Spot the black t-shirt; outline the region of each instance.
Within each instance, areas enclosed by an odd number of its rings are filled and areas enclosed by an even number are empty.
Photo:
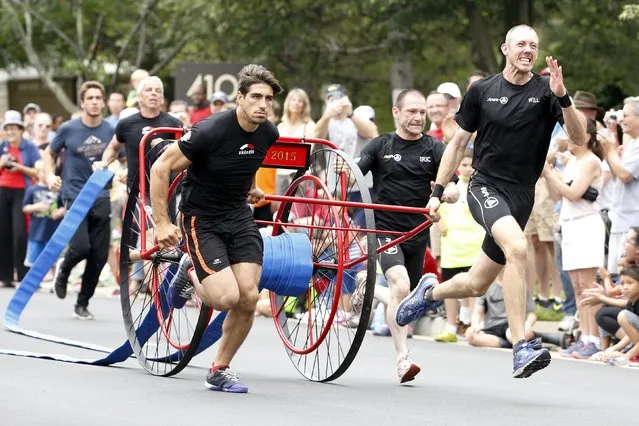
[[[634,302],[628,301],[628,302],[625,309],[626,309],[634,313],[634,314],[639,316],[639,300]]]
[[[153,128],[164,127],[182,128],[182,123],[177,118],[173,117],[166,113],[162,112],[157,116],[153,118],[144,117],[139,113],[134,114],[119,121],[115,130],[115,135],[118,141],[124,144],[127,162],[127,187],[131,188],[137,178],[139,156],[138,155],[139,145],[143,136]],[[172,139],[176,136],[172,134],[164,134],[160,133],[152,137],[152,139]],[[147,143],[145,150],[145,155],[147,155],[151,147],[151,143]],[[147,168],[146,172],[149,173],[150,163],[147,162]]]
[[[480,174],[516,184],[534,185],[542,172],[548,149],[552,132],[557,122],[563,124],[563,114],[557,98],[549,89],[549,79],[535,74],[529,82],[523,85],[516,85],[508,82],[501,73],[481,80],[473,84],[464,98],[455,119],[461,128],[471,133],[477,131],[474,147],[473,166]]]
[[[231,110],[217,113],[195,124],[193,128],[177,142],[181,152],[192,162],[183,181],[182,192],[181,211],[188,215],[220,218],[233,214],[239,219],[252,217],[252,213],[246,202],[246,197],[254,177],[262,163],[270,146],[274,144],[279,136],[277,128],[268,120],[258,126],[254,132],[247,132],[240,127],[235,110]]]
[[[364,175],[371,170],[373,177],[373,188],[376,195],[376,203],[424,208],[431,194],[430,181],[435,181],[437,173],[445,148],[443,143],[428,135],[423,135],[420,139],[413,141],[403,139],[395,133],[386,133],[375,138],[363,147],[358,165]],[[381,230],[402,231],[410,231],[427,219],[424,215],[375,210],[376,228]]]

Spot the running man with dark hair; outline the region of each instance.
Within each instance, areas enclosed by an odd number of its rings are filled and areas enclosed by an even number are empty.
[[[527,242],[523,230],[531,213],[534,200],[534,187],[544,167],[552,131],[557,121],[561,123],[572,141],[580,145],[587,141],[585,118],[574,106],[564,84],[562,69],[552,57],[545,58],[551,73],[549,79],[532,72],[538,53],[539,40],[534,28],[520,24],[509,31],[501,48],[507,62],[502,73],[478,81],[470,87],[455,118],[459,126],[453,138],[447,146],[428,207],[433,220],[438,220],[438,211],[444,188],[458,168],[471,135],[477,131],[474,147],[473,167],[475,171],[469,186],[468,201],[473,218],[486,229],[481,255],[468,272],[460,274],[440,285],[433,274],[424,275],[416,289],[402,301],[397,310],[397,322],[402,326],[420,317],[424,312],[441,304],[444,299],[483,295],[505,266],[503,285],[506,309],[514,343],[513,378],[524,378],[549,365],[551,359],[548,350],[542,349],[540,340],[526,341],[524,337],[526,310],[525,266],[527,250]]]
[[[281,92],[280,84],[270,71],[260,65],[247,65],[238,74],[239,86],[235,109],[218,113],[199,122],[175,144],[168,147],[151,168],[151,198],[153,214],[157,229],[157,239],[161,248],[177,245],[181,237],[185,240],[189,252],[181,260],[179,270],[169,288],[169,304],[176,309],[182,308],[195,290],[205,304],[219,311],[228,311],[217,355],[206,379],[205,386],[211,390],[239,393],[247,392],[248,388],[228,366],[250,331],[258,298],[258,289],[263,253],[263,241],[248,204],[264,200],[264,193],[255,186],[255,175],[270,147],[279,137],[277,129],[267,118],[275,95]],[[182,232],[170,221],[167,208],[167,198],[170,174],[188,169],[182,184]],[[199,282],[192,283],[186,273],[192,264]]]
[[[105,103],[105,91],[103,85],[96,81],[87,81],[80,87],[80,95],[82,114],[80,118],[65,122],[58,130],[54,139],[43,153],[43,166],[49,188],[56,192],[61,190],[61,195],[66,208],[72,204],[93,172],[93,163],[99,161],[114,133],[113,127],[101,118]],[[111,207],[108,190],[104,189],[100,194],[71,240],[63,259],[58,268],[54,286],[57,297],[63,300],[66,296],[69,276],[73,268],[83,260],[87,260],[82,279],[81,287],[74,310],[74,316],[80,319],[94,319],[88,309],[89,301],[94,294],[102,270],[107,261],[111,234],[110,223]],[[62,152],[64,166],[61,178],[55,175],[55,157]]]

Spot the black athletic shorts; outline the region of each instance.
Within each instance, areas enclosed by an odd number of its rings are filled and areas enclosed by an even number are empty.
[[[426,231],[424,236],[417,237],[391,247],[380,253],[378,260],[384,274],[392,267],[399,265],[405,266],[409,276],[411,292],[416,287],[422,275],[425,254],[428,238],[428,232]],[[378,248],[397,238],[396,236],[378,236]]]
[[[502,348],[509,348],[513,346],[510,343],[506,338],[506,332],[508,328],[508,323],[502,323],[504,324],[499,324],[492,326],[488,328],[484,328],[482,331],[486,334],[492,335],[498,337]]]
[[[469,265],[469,267],[447,268],[441,268],[441,271],[442,283],[451,279],[456,275],[460,273],[464,273],[469,271],[470,267]]]
[[[493,224],[502,217],[513,216],[523,231],[531,214],[534,202],[534,185],[527,186],[517,185],[490,177],[487,177],[475,172],[470,181],[468,192],[468,205],[473,218],[485,229],[486,233],[482,246],[482,250],[490,259],[499,264],[505,265],[506,261],[504,253],[494,240],[491,231]]]
[[[241,220],[234,219],[226,221],[215,220],[210,218],[183,215],[182,225],[183,237],[199,280],[203,280],[208,276],[220,271],[231,265],[244,262],[262,265],[263,253],[263,239],[253,218]]]

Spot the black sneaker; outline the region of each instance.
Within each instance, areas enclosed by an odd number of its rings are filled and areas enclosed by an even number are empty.
[[[82,320],[92,320],[94,319],[93,315],[89,312],[87,308],[82,306],[76,305],[74,311],[74,317],[75,317]]]
[[[55,279],[54,288],[56,294],[59,299],[65,299],[67,292],[67,288],[69,276],[69,273],[66,273],[59,269]]]
[[[214,372],[209,371],[205,383],[205,387],[211,390],[233,393],[248,393],[248,387],[240,381],[236,373],[228,368],[218,369]]]

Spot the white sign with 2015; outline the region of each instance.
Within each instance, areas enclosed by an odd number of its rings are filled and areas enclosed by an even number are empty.
[[[209,99],[214,92],[221,91],[225,92],[231,102],[235,99],[238,87],[237,74],[244,65],[240,64],[197,63],[196,63],[181,63],[176,66],[175,81],[175,99],[188,100],[195,89],[201,86],[206,90],[206,98]]]

